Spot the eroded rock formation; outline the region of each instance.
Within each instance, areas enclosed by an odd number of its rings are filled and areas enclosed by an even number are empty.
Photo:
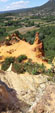
[[[43,44],[40,40],[39,37],[39,33],[36,33],[36,37],[33,45],[33,50],[36,54],[36,58],[37,57],[39,58],[44,57],[44,48]]]
[[[20,40],[16,34],[14,32],[13,34],[7,37],[6,38],[5,44],[8,46],[9,46],[16,43],[16,42],[20,41]]]
[[[33,45],[31,45],[27,42],[23,40],[20,40],[19,37],[16,36],[16,34],[11,35],[10,40],[8,36],[7,38],[7,47],[6,45],[6,44],[5,44],[0,47],[0,62],[5,61],[3,60],[7,57],[15,57],[16,58],[21,55],[26,55],[28,59],[30,59],[34,62],[36,62],[40,64],[42,64],[42,63],[49,68],[51,68],[51,65],[47,63],[47,62],[44,58],[44,49],[43,44],[40,40],[39,37],[39,33],[36,33],[36,37]]]

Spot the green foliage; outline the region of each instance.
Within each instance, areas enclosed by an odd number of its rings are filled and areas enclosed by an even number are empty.
[[[33,44],[35,38],[36,30],[32,31],[30,31],[23,35],[23,36],[26,40],[28,42],[31,44]]]
[[[24,63],[25,62],[21,63],[23,62],[17,62],[17,58],[16,60],[13,64],[13,70],[17,73],[22,73],[27,72],[31,74],[36,75],[40,73],[45,73],[45,66],[44,65],[40,65],[36,63],[33,63],[29,58],[28,62]]]
[[[19,31],[15,31],[15,33],[21,40],[23,37]]]
[[[22,27],[21,23],[19,22],[21,21],[12,21],[11,19],[9,20],[5,23],[5,26],[15,26]]]
[[[47,75],[50,77],[54,77],[54,72],[53,74],[52,69],[48,69],[46,72],[46,76]]]
[[[15,58],[13,57],[8,57],[10,58],[6,58],[2,65],[2,70],[6,71],[12,62],[13,64],[15,60]]]
[[[38,68],[34,68],[32,71],[32,74],[35,75],[39,74],[38,70],[36,69]]]
[[[40,71],[38,72],[45,73],[46,69],[45,71],[46,67],[44,65],[45,64],[39,65],[38,69]]]
[[[18,73],[22,73],[27,72],[31,74],[38,74],[36,65],[38,65],[31,62],[27,61],[29,62],[23,63],[18,63],[18,62],[13,64],[14,71]],[[36,69],[35,71],[34,73],[34,69]]]
[[[36,16],[37,15],[34,15],[29,18],[31,19],[38,19],[42,17],[40,15]]]
[[[20,62],[24,60],[23,59],[26,57],[27,58],[26,56],[21,56],[21,59],[20,58],[18,63],[17,61],[18,60],[12,57],[8,58],[6,58],[2,65],[2,70],[6,71],[9,67],[12,62],[13,64],[13,71],[20,74],[21,73],[27,72],[33,75],[37,75],[41,73],[42,74],[48,75],[50,77],[54,77],[55,72],[54,69],[55,68],[53,68],[46,70],[46,67],[42,64],[43,65],[36,64],[38,63],[33,63],[30,58],[28,61],[28,62],[25,63],[23,62],[24,63]]]
[[[2,65],[1,69],[5,71],[9,68],[9,65],[4,62]]]
[[[35,25],[36,27],[40,27],[40,23]]]
[[[27,27],[29,27],[34,26],[34,21],[28,21]]]
[[[40,40],[43,40],[45,37],[44,33],[40,33],[39,36]]]
[[[34,22],[35,21],[32,21],[28,18],[24,18],[26,19],[22,19],[22,22],[26,23],[24,24],[26,27],[30,27],[35,25]]]
[[[55,49],[55,26],[50,26],[52,27],[41,27],[39,31],[41,35],[41,33],[44,35],[39,38],[43,41],[44,45],[44,48],[46,57],[52,61],[52,60],[55,55],[55,51],[54,53]]]
[[[14,57],[9,57],[5,59],[5,63],[8,64],[14,63],[15,59]]]
[[[13,66],[15,72],[18,73],[24,73],[25,72],[24,65],[19,63],[17,64],[18,63],[14,63]]]
[[[36,75],[40,73],[45,73],[45,67],[42,63],[42,65],[36,64],[38,63],[33,63],[30,61],[28,61],[28,62],[24,64],[25,70],[31,74]]]
[[[2,34],[3,36],[6,31],[6,29],[4,28],[0,28],[0,37]]]
[[[48,27],[40,27],[39,31],[38,29],[39,35],[39,37],[42,42],[43,42],[44,46],[45,58],[46,56],[47,60],[48,58],[51,63],[55,55],[55,26],[50,26],[52,27],[46,26]],[[27,32],[24,36],[24,37],[28,43],[29,42],[30,44],[34,44],[33,43],[35,39],[35,35],[37,31],[38,30],[34,30],[34,31]]]
[[[55,16],[49,15],[51,16],[48,16],[44,18],[41,18],[47,22],[54,22],[55,20]]]
[[[6,28],[0,28],[0,42],[4,41],[6,39],[3,37],[7,36]]]
[[[25,55],[20,55],[17,59],[18,62],[22,62],[22,61],[27,59],[27,56]]]

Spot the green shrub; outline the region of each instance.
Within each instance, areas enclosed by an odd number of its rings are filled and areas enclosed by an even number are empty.
[[[13,67],[15,72],[18,73],[24,73],[25,72],[24,65],[19,63],[17,64],[18,63],[14,63]]]
[[[25,34],[23,36],[26,40],[28,42],[31,44],[33,44],[33,43],[35,39],[35,35],[37,31],[38,30],[33,30],[35,31],[29,31]]]
[[[35,25],[37,26],[35,27],[40,27],[40,23]]]
[[[2,67],[2,70],[6,71],[9,67],[11,63],[14,63],[15,59],[14,57],[9,57],[8,59],[7,57],[3,63],[1,69]]]
[[[22,61],[27,59],[27,56],[25,55],[20,55],[17,59],[17,60],[20,64]]]
[[[1,69],[5,71],[9,68],[9,65],[5,63],[3,63]]]
[[[52,72],[52,67],[50,70],[49,68],[46,72],[46,76],[47,75],[51,77],[55,76],[54,75],[53,70]]]
[[[38,64],[34,63],[30,60],[24,64],[24,68],[26,71],[27,72],[31,74],[36,74],[34,75],[38,74]]]
[[[38,64],[37,68],[38,66],[38,72],[43,73],[45,73],[46,66],[45,68],[44,64],[40,65]]]
[[[15,59],[14,57],[10,57],[6,58],[4,62],[9,65],[12,63],[14,63]]]
[[[32,71],[32,74],[35,75],[39,74],[38,70],[36,69],[38,68],[34,68]]]
[[[23,37],[19,31],[15,31],[15,33],[17,36],[17,38],[18,36],[21,40]]]

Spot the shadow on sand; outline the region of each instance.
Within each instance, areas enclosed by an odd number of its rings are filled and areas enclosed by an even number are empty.
[[[7,93],[8,93],[9,101],[7,100],[6,102],[8,101],[8,102],[9,103],[5,103],[2,101],[3,97],[3,95],[1,95],[1,91],[0,93],[0,113],[8,111],[12,111],[12,113],[21,113],[19,112],[23,113],[27,113],[26,112],[30,107],[30,105],[23,101],[17,98],[17,94],[15,90],[11,88],[8,87],[7,84],[0,80],[0,91],[1,89],[1,87],[4,87],[5,88]],[[2,99],[1,97],[2,96]]]

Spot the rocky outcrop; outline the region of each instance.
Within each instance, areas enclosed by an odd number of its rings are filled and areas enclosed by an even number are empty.
[[[12,111],[14,109],[15,110],[17,110],[17,112],[14,112],[14,111],[11,113],[19,113],[18,111],[20,111],[22,113],[27,113],[32,105],[33,105],[36,99],[36,95],[38,99],[40,95],[40,97],[41,97],[43,93],[44,88],[45,90],[45,86],[44,84],[43,88],[40,88],[40,85],[47,82],[47,81],[46,77],[42,77],[41,75],[37,75],[37,76],[30,75],[27,73],[22,75],[22,74],[19,75],[13,72],[5,72],[5,74],[1,72],[0,75],[0,87],[1,85],[0,90],[0,103],[3,103],[1,104],[0,105],[1,110],[0,108],[1,112],[2,111],[5,105],[5,108],[9,108],[7,109]],[[40,93],[38,90],[38,89],[39,87],[40,89]]]
[[[6,38],[5,44],[8,46],[9,46],[16,43],[16,42],[20,41],[19,37],[14,33],[13,34],[7,37]]]
[[[39,33],[36,33],[35,41],[34,42],[33,46],[33,50],[36,54],[36,57],[40,58],[44,56],[44,49],[43,44],[40,40],[39,37]],[[15,43],[20,41],[20,40],[16,34],[15,33],[13,34],[12,35],[7,37],[6,40],[6,45],[8,45],[8,46],[12,44],[16,44]],[[23,39],[23,41],[24,41],[24,40]],[[31,45],[30,44],[30,46],[31,46]]]
[[[39,37],[39,33],[36,33],[36,37],[33,45],[33,50],[36,54],[37,55],[35,56],[39,58],[44,57],[44,49],[43,42],[40,41]]]
[[[55,83],[51,82],[48,81],[48,77],[46,76],[40,75],[42,74],[38,75],[29,75],[28,73],[22,74],[19,75],[13,72],[2,72],[1,70],[0,75],[0,113],[4,113],[2,112],[7,113],[48,113],[46,112],[51,113],[55,113]]]
[[[40,99],[39,102],[35,102],[34,106],[30,109],[28,113],[55,113],[55,88],[54,83],[48,83],[46,86],[45,91],[43,95]]]

